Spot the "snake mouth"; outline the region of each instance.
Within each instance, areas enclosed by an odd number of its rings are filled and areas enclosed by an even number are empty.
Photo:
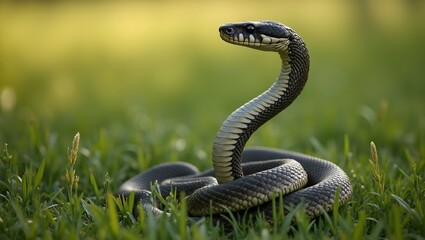
[[[244,32],[229,28],[220,28],[219,30],[221,39],[227,42],[232,44],[254,48],[259,50],[270,51],[278,51],[289,42],[287,38],[281,38],[271,37],[264,34],[254,34],[244,33]]]
[[[248,46],[255,47],[260,47],[264,45],[270,45],[274,42],[270,38],[264,35],[263,35],[259,38],[251,34],[249,35],[248,36],[242,33],[230,35],[221,31],[220,32],[220,37],[225,41],[232,44]],[[277,42],[275,39],[275,43]]]

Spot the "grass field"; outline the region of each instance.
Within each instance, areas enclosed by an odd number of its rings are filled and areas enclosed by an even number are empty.
[[[286,236],[297,239],[425,239],[425,233],[425,49],[425,4],[420,1],[361,1],[343,2],[330,0],[321,2],[311,0],[302,2],[290,1],[260,1],[253,3],[243,1],[199,3],[184,1],[56,3],[0,3],[0,239],[78,239],[215,239],[227,237],[233,239],[281,239]],[[346,171],[352,181],[354,192],[350,203],[311,222],[303,216],[301,211],[293,211],[286,217],[279,216],[275,225],[269,226],[263,221],[234,224],[231,232],[226,232],[206,219],[187,228],[185,206],[170,198],[166,207],[172,214],[171,219],[136,218],[130,214],[128,202],[124,206],[112,195],[125,180],[150,167],[163,162],[184,161],[192,163],[203,169],[211,167],[210,157],[212,142],[221,123],[230,112],[268,87],[279,72],[278,55],[229,45],[220,40],[217,29],[223,23],[236,21],[272,19],[289,25],[301,35],[308,45],[311,58],[310,77],[304,91],[291,107],[261,128],[249,141],[248,146],[267,146],[293,150],[329,159]],[[371,141],[375,143],[377,152],[371,151]]]

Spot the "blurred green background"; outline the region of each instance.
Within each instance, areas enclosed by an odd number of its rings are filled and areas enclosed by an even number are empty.
[[[220,124],[230,112],[268,87],[278,74],[280,63],[277,54],[261,52],[226,44],[219,38],[218,28],[221,24],[238,21],[272,19],[293,27],[303,38],[310,49],[311,65],[309,81],[300,97],[288,110],[266,125],[249,144],[269,144],[280,147],[307,148],[315,137],[326,144],[334,142],[339,146],[345,134],[367,150],[369,140],[375,140],[378,145],[402,151],[405,147],[423,152],[425,121],[425,1],[335,1],[303,1],[104,1],[77,2],[55,1],[19,3],[11,2],[0,2],[0,91],[1,97],[0,142],[13,145],[32,137],[31,131],[55,133],[58,139],[64,139],[68,143],[76,132],[81,132],[83,141],[98,136],[101,131],[121,142],[129,142],[134,135],[152,134],[152,141],[163,133],[174,133],[188,140],[189,146],[209,147]]]

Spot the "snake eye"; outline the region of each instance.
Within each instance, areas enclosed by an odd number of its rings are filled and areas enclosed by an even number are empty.
[[[235,32],[234,28],[230,27],[228,28],[227,29],[226,27],[225,32],[230,35],[235,33]]]
[[[255,29],[254,25],[250,24],[245,27],[245,31],[249,34],[252,34],[253,33]]]

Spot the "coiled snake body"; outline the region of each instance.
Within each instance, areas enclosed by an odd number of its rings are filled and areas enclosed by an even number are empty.
[[[328,161],[298,153],[268,148],[255,148],[244,150],[244,146],[253,132],[292,103],[302,90],[307,80],[309,68],[309,55],[305,44],[296,32],[284,25],[273,21],[261,21],[259,22],[246,22],[227,24],[219,28],[221,38],[227,42],[260,50],[278,52],[282,61],[282,67],[277,79],[269,89],[236,110],[223,122],[214,140],[212,155],[214,169],[201,173],[192,165],[185,163],[170,163],[157,166],[130,179],[119,188],[119,194],[127,196],[132,190],[144,210],[156,214],[163,213],[151,200],[151,185],[157,180],[162,195],[167,196],[172,190],[170,184],[179,192],[184,192],[187,197],[188,211],[191,216],[200,216],[225,213],[229,211],[234,212],[260,208],[269,220],[272,216],[272,199],[282,194],[285,206],[297,205],[302,202],[306,205],[306,216],[315,217],[332,209],[335,197],[339,196],[340,205],[345,204],[351,196],[352,188],[349,179],[343,170],[336,165]]]

